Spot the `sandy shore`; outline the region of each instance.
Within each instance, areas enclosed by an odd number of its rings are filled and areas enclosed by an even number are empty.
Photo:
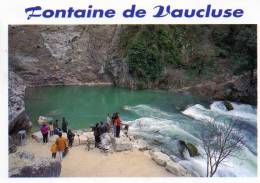
[[[84,145],[71,147],[68,155],[63,159],[62,164],[61,176],[64,177],[104,177],[168,177],[174,175],[170,173],[150,159],[150,157],[143,152],[137,150],[121,152],[108,153],[104,153],[99,150],[94,148],[89,151],[86,150]],[[31,152],[37,155],[46,157],[50,157],[51,155],[50,149],[51,143],[46,144],[38,143],[33,139],[29,138],[25,146],[19,147],[18,151],[19,150],[23,150]]]

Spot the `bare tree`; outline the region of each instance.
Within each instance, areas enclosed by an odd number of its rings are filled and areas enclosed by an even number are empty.
[[[222,123],[218,123],[214,120],[207,124],[207,130],[204,130],[201,136],[201,138],[207,159],[207,172],[206,176],[208,177],[212,177],[216,172],[220,164],[227,158],[231,156],[237,156],[239,152],[243,147],[243,135],[242,135],[240,126],[232,120],[232,121]]]

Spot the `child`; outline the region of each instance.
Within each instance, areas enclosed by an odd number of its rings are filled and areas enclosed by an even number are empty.
[[[54,158],[55,160],[57,151],[57,146],[55,142],[53,145],[52,143],[51,149],[50,149],[52,153],[52,158]]]

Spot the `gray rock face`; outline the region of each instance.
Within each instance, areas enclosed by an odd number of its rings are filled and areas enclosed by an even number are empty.
[[[129,71],[128,64],[123,60],[113,60],[107,63],[105,68],[107,73],[110,75],[115,85],[120,86],[128,87],[129,88],[133,88],[135,87],[135,83],[134,79],[130,76]]]
[[[9,54],[10,67],[24,79],[28,84],[33,85],[73,84],[75,85],[89,83],[106,83],[111,81],[103,71],[109,52],[112,47],[113,41],[117,27],[116,25],[95,25],[83,26],[85,25],[57,26],[46,25],[44,26],[13,26],[9,28],[9,33],[10,37],[9,42],[10,47]]]
[[[15,73],[11,71],[9,73],[9,104],[8,102],[9,110],[9,120],[12,121],[13,121],[15,117],[19,115],[24,109],[24,103],[25,89],[26,87],[22,79]]]
[[[33,154],[29,152],[23,151],[19,152],[17,152],[13,154],[9,155],[9,177],[57,177],[60,175],[61,169],[61,164],[59,161],[49,158],[37,157]]]
[[[17,74],[10,70],[9,75],[9,101],[8,105],[9,113],[9,134],[13,134],[19,131],[20,130],[28,130],[30,129],[32,124],[31,123],[28,117],[25,112],[24,102],[25,90],[26,87],[24,82],[22,78],[20,78]]]

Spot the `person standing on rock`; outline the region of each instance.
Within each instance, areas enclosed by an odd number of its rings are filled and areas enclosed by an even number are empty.
[[[67,133],[67,129],[68,123],[63,116],[62,121],[62,131],[66,133]]]
[[[62,138],[62,133],[59,133],[59,136],[56,140],[55,144],[57,145],[57,149],[58,155],[60,161],[62,160],[65,149],[67,145],[67,142],[65,138],[63,136]]]
[[[40,130],[42,134],[43,138],[43,143],[48,143],[48,134],[49,128],[47,124],[43,124]]]
[[[119,138],[120,136],[120,127],[122,122],[119,116],[119,113],[116,113],[115,120],[114,119],[114,124],[116,128],[116,137]]]

